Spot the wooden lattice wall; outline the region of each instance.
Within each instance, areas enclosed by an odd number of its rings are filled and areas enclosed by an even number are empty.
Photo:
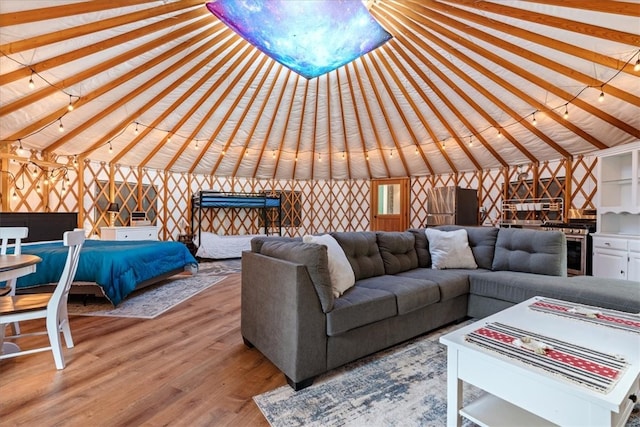
[[[370,210],[370,180],[279,180],[221,177],[169,172],[114,165],[83,160],[76,162],[66,158],[39,159],[33,156],[40,165],[5,159],[2,166],[11,173],[0,174],[0,180],[11,176],[2,199],[6,203],[10,194],[9,212],[79,212],[82,226],[88,235],[99,234],[99,227],[109,224],[109,215],[106,211],[106,201],[118,201],[122,208],[115,221],[115,225],[124,225],[132,210],[153,211],[157,216],[155,223],[161,228],[161,238],[174,241],[190,222],[190,197],[201,190],[240,192],[284,192],[294,199],[289,205],[299,205],[299,212],[292,211],[283,213],[293,218],[298,216],[291,226],[283,228],[283,235],[296,236],[333,230],[340,231],[368,230]],[[483,225],[496,225],[501,219],[502,199],[512,192],[510,188],[524,170],[536,185],[528,182],[523,196],[527,198],[559,196],[549,193],[549,183],[556,182],[555,188],[563,187],[566,208],[594,208],[596,185],[595,169],[596,157],[579,157],[571,161],[565,160],[515,166],[506,168],[411,178],[411,227],[419,227],[426,223],[426,193],[429,188],[445,186],[457,186],[477,189]],[[206,210],[202,224],[203,229],[221,234],[252,234],[261,232],[259,219],[256,211],[238,209]],[[45,177],[56,165],[63,166],[64,173],[45,182]]]

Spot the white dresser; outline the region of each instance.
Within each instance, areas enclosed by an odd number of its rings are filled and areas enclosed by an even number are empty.
[[[158,240],[158,226],[129,226],[127,227],[101,227],[101,240]]]

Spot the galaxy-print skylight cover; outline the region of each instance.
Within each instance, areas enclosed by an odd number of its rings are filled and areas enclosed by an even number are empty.
[[[223,22],[249,42],[272,58],[308,79],[319,76],[338,68],[375,49],[393,37],[375,21],[361,0],[217,0],[206,4],[207,8]]]

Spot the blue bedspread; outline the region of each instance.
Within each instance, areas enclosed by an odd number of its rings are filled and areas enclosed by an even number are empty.
[[[118,304],[142,282],[191,264],[198,265],[196,261],[183,243],[168,241],[108,241],[86,240],[82,249],[75,281],[95,282],[102,287],[105,295],[114,305]],[[22,246],[22,253],[38,255],[44,260],[37,265],[36,272],[18,279],[17,288],[24,288],[57,282],[62,274],[68,250],[60,241]]]

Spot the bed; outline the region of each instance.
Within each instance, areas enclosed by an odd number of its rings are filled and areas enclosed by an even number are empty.
[[[217,259],[240,258],[244,250],[250,250],[251,246],[251,241],[254,237],[261,236],[265,234],[239,235],[219,235],[210,232],[202,231],[200,234],[200,240],[196,237],[195,245],[198,246],[196,256],[200,258]]]
[[[168,241],[112,241],[86,240],[82,249],[78,268],[71,293],[93,293],[81,288],[91,286],[95,289],[97,284],[101,293],[116,306],[134,290],[187,270],[192,272],[197,271],[197,262],[183,243]],[[57,282],[62,272],[67,252],[61,241],[55,241],[22,245],[22,253],[38,255],[44,260],[37,266],[37,272],[20,278],[17,282],[17,291],[24,292]]]
[[[271,232],[281,235],[282,213],[280,196],[268,195],[265,193],[242,193],[220,192],[209,190],[202,190],[192,197],[191,204],[191,230],[195,233],[197,229],[197,239],[198,243],[203,242],[203,232],[207,231],[202,229],[203,219],[203,211],[210,209],[243,209],[258,210],[260,215],[260,219],[264,228],[264,234],[268,235]],[[246,235],[249,240],[255,235]],[[239,243],[243,239],[238,239]]]

